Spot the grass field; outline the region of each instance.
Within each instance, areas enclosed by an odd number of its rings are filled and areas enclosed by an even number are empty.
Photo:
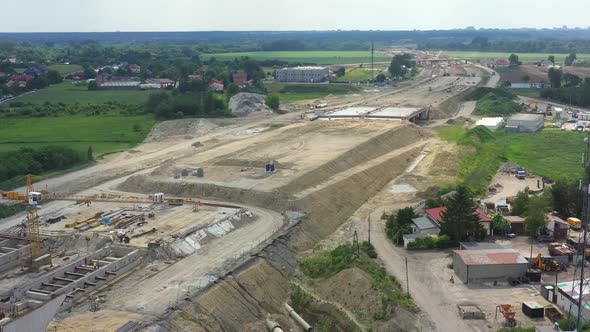
[[[510,89],[508,90],[517,95],[530,97],[533,98],[541,98],[540,95],[542,89]]]
[[[511,53],[495,52],[481,52],[459,51],[443,51],[442,54],[443,55],[449,56],[461,59],[480,59],[484,58],[497,59],[508,59]],[[557,63],[563,63],[565,58],[567,54],[534,53],[520,53],[514,52],[519,56],[519,60],[525,62],[535,62],[545,60],[547,59],[549,55],[554,55]],[[577,59],[590,59],[590,54],[577,54]]]
[[[330,95],[343,95],[351,93],[357,93],[362,90],[358,87],[348,85],[326,84],[292,84],[270,83],[265,85],[270,92],[278,93],[282,103],[294,102],[298,101],[320,99]]]
[[[56,65],[52,65],[48,66],[49,69],[58,71],[61,75],[65,75],[74,72],[83,70],[83,67],[79,65],[69,64],[70,65],[62,64],[54,64]]]
[[[344,64],[367,63],[371,62],[371,55],[369,51],[275,51],[262,51],[260,52],[221,53],[215,54],[204,54],[202,57],[206,59],[214,57],[218,60],[232,60],[235,58],[246,56],[256,60],[279,60],[291,62],[312,63],[325,65],[334,64]],[[381,53],[375,53],[375,62],[390,62],[392,58]]]
[[[6,151],[25,146],[38,147],[49,145],[63,145],[85,153],[89,145],[92,145],[95,156],[127,149],[141,142],[148,133],[156,121],[152,116],[73,116],[70,117],[10,119],[3,119],[0,123],[0,151]],[[134,128],[137,124],[140,128]]]
[[[343,76],[335,79],[334,82],[340,82],[347,83],[349,82],[353,83],[366,82],[370,80],[372,75],[370,68],[355,68],[345,73],[347,74]],[[376,68],[373,72],[374,76],[377,76],[384,68]]]
[[[580,160],[585,148],[583,140],[585,134],[581,133],[547,129],[537,133],[510,133],[502,131],[495,133],[483,141],[480,139],[466,138],[467,130],[463,125],[441,126],[435,129],[439,136],[444,139],[466,147],[463,157],[463,161],[460,168],[461,182],[465,183],[473,191],[480,194],[484,192],[498,166],[507,160],[512,161],[538,175],[550,178],[555,180],[559,179],[574,180],[581,178],[583,174],[583,168]]]
[[[43,103],[47,101],[55,103],[61,102],[66,103],[97,103],[109,101],[115,101],[129,103],[141,103],[145,102],[152,91],[142,90],[108,90],[88,91],[86,87],[82,85],[74,85],[65,81],[64,83],[53,85],[47,88],[31,93],[17,97],[14,101]]]

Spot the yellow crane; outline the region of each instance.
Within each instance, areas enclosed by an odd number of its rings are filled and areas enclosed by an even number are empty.
[[[35,192],[33,187],[31,174],[25,175],[27,182],[26,196],[24,197],[23,204],[27,206],[27,235],[30,243],[31,255],[31,260],[35,260],[37,258],[41,256],[41,243],[39,227],[37,208],[38,202],[39,204],[40,194]]]

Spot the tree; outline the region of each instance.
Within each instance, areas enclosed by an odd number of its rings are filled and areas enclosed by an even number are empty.
[[[232,83],[230,84],[229,84],[226,90],[226,92],[227,96],[231,98],[233,96],[240,92],[240,88],[236,84]]]
[[[98,85],[96,81],[97,80],[93,80],[88,83],[87,89],[90,91],[94,91],[98,89]]]
[[[510,55],[508,59],[510,62],[510,64],[515,66],[520,64],[518,55],[517,55],[513,53],[513,54]]]
[[[63,81],[63,77],[60,74],[60,73],[54,70],[50,70],[47,74],[48,83],[51,84],[57,84],[62,82]]]
[[[381,83],[385,81],[386,79],[386,78],[385,74],[381,73],[377,75],[375,79],[376,81]]]
[[[551,55],[548,56],[548,61],[553,62],[551,63],[555,64],[555,56]]]
[[[409,225],[412,223],[412,219],[413,219],[419,216],[417,215],[412,207],[408,207],[398,210],[397,215],[397,220],[400,225]]]
[[[94,160],[93,153],[92,145],[89,145],[87,152],[87,159],[88,161],[92,161]]]
[[[580,215],[581,209],[579,206],[580,196],[580,192],[578,188],[578,184],[574,181],[568,182],[564,180],[557,180],[550,188],[553,209],[564,216],[571,216]]]
[[[571,66],[573,63],[577,58],[577,57],[576,53],[570,53],[569,55],[565,57],[565,61],[564,62],[565,66]]]
[[[267,96],[265,101],[266,105],[270,107],[271,109],[276,111],[279,110],[280,104],[280,99],[279,95],[275,93],[272,93]]]
[[[500,234],[506,234],[509,230],[510,232],[511,224],[501,213],[497,212],[494,212],[489,215],[492,217],[492,223],[491,227],[493,230],[495,235],[497,233]]]
[[[511,214],[517,216],[522,216],[526,214],[528,210],[529,204],[529,197],[528,192],[529,188],[528,187],[523,190],[524,191],[519,191],[516,196],[512,204],[512,209]]]
[[[476,212],[476,206],[471,194],[465,186],[458,186],[454,195],[448,199],[448,202],[446,211],[442,213],[441,232],[442,235],[448,235],[453,243],[457,243],[471,236],[475,236],[477,238],[481,238],[485,232],[482,225],[479,223],[480,219]]]
[[[402,65],[399,60],[398,60],[395,58],[393,58],[388,69],[388,70],[394,78],[395,77],[399,77],[403,75],[404,73],[402,66]]]
[[[530,77],[529,75],[525,75],[521,77],[522,81],[526,83],[528,83],[530,81]]]
[[[344,67],[340,67],[336,72],[336,76],[339,77],[341,77],[345,75],[345,69]]]
[[[48,81],[45,75],[39,75],[35,77],[32,80],[27,83],[27,88],[32,89],[40,89],[44,88],[48,86]]]
[[[563,74],[564,87],[575,87],[579,86],[582,82],[582,79],[578,76],[574,74],[568,73],[564,73],[566,74]]]
[[[534,238],[545,225],[546,225],[547,219],[545,215],[545,211],[547,207],[545,203],[541,197],[535,197],[530,199],[527,215],[524,222],[528,235]]]
[[[561,70],[554,68],[550,68],[548,72],[548,76],[549,80],[551,83],[553,88],[559,88],[561,85],[561,81],[563,72]]]
[[[402,236],[405,234],[411,234],[412,232],[411,223],[412,225],[412,219],[418,217],[415,213],[413,207],[407,207],[397,211],[397,212],[390,215],[386,215],[382,216],[382,219],[386,219],[386,225],[385,230],[388,237],[393,240],[394,243],[398,244],[402,243]]]

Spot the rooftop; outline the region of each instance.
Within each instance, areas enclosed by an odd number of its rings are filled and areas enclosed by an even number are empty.
[[[460,247],[464,250],[484,250],[503,249],[511,249],[497,243],[487,242],[460,242]]]
[[[428,218],[426,217],[418,217],[420,218],[416,218],[412,219],[412,221],[416,227],[423,230],[425,229],[438,228],[438,226]]]
[[[517,251],[510,249],[487,249],[483,250],[454,250],[454,253],[460,257],[464,261],[465,265],[491,265],[514,264],[528,264],[527,260]]]
[[[317,66],[300,66],[296,67],[287,67],[281,69],[283,70],[322,70],[327,69],[327,67]]]
[[[532,114],[519,113],[512,115],[509,119],[509,120],[514,121],[532,121],[530,120],[536,121],[543,118],[543,115],[541,114]]]
[[[485,117],[476,122],[476,126],[482,125],[485,126],[495,126],[503,122],[504,119],[501,117]]]
[[[441,207],[433,208],[425,210],[426,213],[431,219],[440,224],[442,220],[442,214],[447,210],[446,206]],[[493,220],[481,210],[480,209],[476,209],[475,214],[477,214],[480,218],[480,222],[490,222]]]

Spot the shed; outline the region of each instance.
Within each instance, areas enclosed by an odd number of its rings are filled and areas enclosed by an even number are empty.
[[[505,218],[510,222],[511,226],[511,232],[517,235],[523,235],[525,232],[524,222],[525,218],[518,216],[506,216]]]
[[[412,229],[413,233],[438,235],[440,232],[440,227],[434,222],[430,219],[424,216],[422,217],[412,219]]]
[[[518,278],[525,275],[528,267],[528,262],[519,252],[512,249],[489,249],[487,250],[454,250],[453,255],[453,268],[457,276],[466,284],[488,281],[501,280],[510,277]]]
[[[518,113],[520,114],[515,114],[508,119],[506,127],[507,131],[518,132],[536,132],[542,128],[544,124],[544,116],[541,114],[532,114]]]
[[[529,301],[527,302],[523,302],[522,305],[522,310],[525,315],[531,318],[543,318],[544,316],[544,307],[538,303],[533,301]]]

